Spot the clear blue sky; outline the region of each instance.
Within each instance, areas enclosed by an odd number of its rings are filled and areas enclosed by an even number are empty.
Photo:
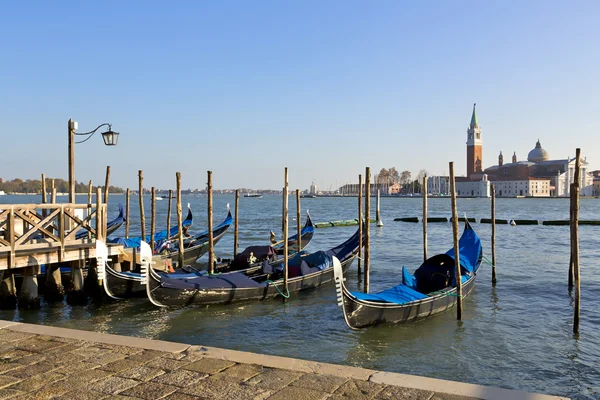
[[[483,166],[495,165],[499,151],[524,159],[539,137],[552,158],[564,158],[580,147],[593,168],[600,168],[600,2],[514,1],[376,1],[316,1],[112,1],[0,2],[0,110],[3,145],[0,177],[38,178],[42,172],[55,177],[67,177],[67,120],[72,116],[84,132],[108,120],[121,135],[118,147],[104,147],[100,135],[76,147],[76,179],[103,183],[106,164],[112,167],[112,183],[124,187],[137,187],[137,169],[144,169],[146,187],[174,188],[176,171],[181,171],[184,188],[204,187],[207,169],[213,171],[214,188],[282,188],[284,166],[290,167],[290,187],[307,188],[313,178],[323,189],[355,180],[367,165],[375,172],[384,166],[416,172],[423,167],[431,174],[447,173],[449,161],[455,161],[457,174],[464,174],[466,133],[473,103],[477,101],[479,121],[483,128]]]

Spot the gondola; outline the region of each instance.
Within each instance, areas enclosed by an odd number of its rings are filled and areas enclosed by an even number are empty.
[[[263,300],[280,296],[288,297],[290,293],[312,289],[333,281],[333,266],[337,265],[341,271],[348,269],[358,253],[359,245],[359,231],[343,243],[329,250],[308,254],[299,253],[288,261],[289,265],[288,274],[288,292],[284,294],[283,266],[281,262],[273,263],[265,261],[260,269],[253,271],[242,271],[219,275],[202,276],[190,279],[173,279],[164,275],[160,276],[160,280],[152,279],[151,271],[147,270],[145,279],[148,298],[154,304],[161,307],[172,306],[223,304],[254,300]]]
[[[141,236],[137,237],[127,238],[121,238],[121,237],[108,240],[107,242],[113,244],[121,244],[125,248],[135,248],[139,247],[142,240]],[[182,228],[187,229],[192,225],[193,220],[193,216],[190,204],[188,202],[188,213],[186,217],[182,222]],[[167,238],[167,229],[154,233],[154,242],[157,243]],[[178,226],[174,226],[169,229],[169,237],[175,237],[178,233]],[[147,243],[151,243],[151,238],[149,237],[145,239]]]
[[[452,247],[448,252],[434,256],[426,260],[412,275],[403,266],[402,275],[402,283],[394,287],[377,293],[367,294],[360,292],[349,292],[344,283],[343,272],[342,268],[334,268],[338,305],[342,307],[344,318],[348,326],[352,329],[358,329],[381,324],[397,324],[425,318],[442,312],[455,305],[457,299],[456,294],[454,250]],[[472,290],[475,284],[476,274],[482,260],[482,248],[480,240],[470,224],[466,221],[464,230],[459,242],[459,251],[461,268],[462,298],[466,297]]]
[[[107,223],[106,232],[107,236],[113,233],[121,227],[126,220],[128,216],[125,215],[122,204],[119,204],[119,213],[117,217]],[[88,237],[89,231],[85,229],[80,229],[76,234],[76,239],[82,239]]]
[[[141,295],[145,295],[145,286],[140,272],[122,272],[114,270],[109,264],[99,262],[98,276],[103,279],[103,284],[106,294],[113,299],[118,299]],[[282,262],[281,258],[277,260],[277,253],[272,246],[250,246],[239,254],[235,259],[215,264],[215,270],[220,274],[225,274],[235,271],[243,271],[254,272],[260,269],[264,260],[272,260]],[[174,279],[189,279],[207,275],[209,271],[200,271],[189,268],[190,272],[180,269],[174,273],[167,274]],[[307,220],[301,232],[303,246],[307,246],[314,234],[314,227],[307,212]],[[213,240],[216,244],[225,232],[221,228],[231,222],[231,215],[229,214],[227,219],[213,230]],[[160,282],[163,272],[156,272],[155,268],[163,269],[164,257],[149,270],[151,278]],[[97,242],[97,254],[103,255],[105,251],[103,243]],[[202,245],[204,250],[208,248],[208,234]],[[290,252],[291,257],[297,252]],[[155,255],[154,260],[159,259]]]

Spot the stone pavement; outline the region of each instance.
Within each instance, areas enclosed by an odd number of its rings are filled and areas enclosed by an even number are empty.
[[[43,326],[0,321],[0,399],[161,399],[176,400],[199,399],[255,399],[286,400],[298,399],[315,400],[326,399],[337,400],[360,399],[462,400],[478,398],[487,399],[516,399],[539,400],[560,398],[454,382],[300,360],[227,350]]]

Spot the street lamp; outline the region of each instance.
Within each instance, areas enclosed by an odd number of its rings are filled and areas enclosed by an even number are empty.
[[[75,180],[74,157],[74,145],[77,143],[82,143],[90,139],[96,131],[97,131],[102,127],[108,127],[108,130],[101,134],[105,145],[110,146],[116,146],[118,142],[119,133],[112,131],[112,125],[108,123],[104,123],[95,128],[94,130],[87,132],[79,133],[75,131],[78,129],[78,123],[69,118],[68,125],[68,141],[69,155],[68,159],[69,175],[69,203],[75,203]],[[75,135],[80,136],[87,136],[85,139],[75,142]]]

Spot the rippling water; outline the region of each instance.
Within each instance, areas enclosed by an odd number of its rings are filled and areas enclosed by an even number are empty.
[[[600,324],[598,317],[600,291],[597,261],[600,251],[600,227],[580,226],[581,270],[581,335],[576,339],[572,333],[572,298],[567,288],[569,253],[569,227],[497,225],[498,285],[492,288],[490,266],[482,265],[474,293],[465,301],[462,322],[456,322],[454,309],[424,321],[398,326],[383,326],[360,331],[349,331],[336,304],[334,286],[327,286],[312,292],[295,294],[287,304],[276,301],[172,310],[157,309],[142,299],[76,307],[63,304],[43,304],[40,311],[0,312],[0,318],[35,323],[198,344],[308,359],[480,384],[568,396],[577,399],[600,399]],[[422,225],[392,221],[396,217],[421,215],[422,198],[383,198],[381,206],[385,227],[372,227],[371,290],[376,291],[399,283],[402,264],[413,270],[422,262]],[[279,233],[281,225],[281,201],[279,197],[240,198],[240,247],[267,243],[270,228]],[[497,218],[568,219],[568,199],[497,199]],[[302,199],[302,210],[308,208],[315,222],[356,218],[357,198]],[[343,241],[355,231],[356,227],[337,227],[317,230],[308,250],[326,249]],[[433,223],[428,226],[430,255],[448,250],[452,244],[450,223]],[[459,214],[479,219],[491,216],[489,199],[458,199]],[[190,202],[195,213],[194,228],[200,231],[206,228],[206,197],[184,196],[184,203]],[[450,200],[429,199],[429,216],[450,216]],[[214,223],[218,223],[226,216],[226,203],[233,203],[233,196],[216,196],[214,200]],[[596,210],[600,201],[582,198],[580,219],[600,219]],[[491,225],[478,223],[473,225],[482,240],[485,255],[490,258]],[[234,243],[231,230],[216,247],[217,256],[230,257]],[[132,197],[132,233],[139,232],[138,197]],[[353,289],[359,289],[362,283],[354,264],[347,276],[347,283]],[[167,201],[158,201],[157,220],[163,230],[166,223]],[[1,196],[0,201],[20,203],[39,201],[35,197]],[[110,197],[110,218],[115,215],[124,196]],[[295,232],[295,200],[290,196],[290,231]],[[150,206],[148,197],[145,206],[148,231]]]

